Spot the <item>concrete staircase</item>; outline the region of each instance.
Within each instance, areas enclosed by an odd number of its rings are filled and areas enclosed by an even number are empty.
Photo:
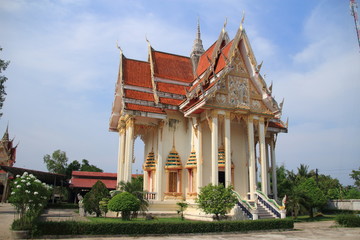
[[[264,208],[261,204],[257,204],[258,215],[258,219],[274,219],[275,217],[266,210],[265,207]]]

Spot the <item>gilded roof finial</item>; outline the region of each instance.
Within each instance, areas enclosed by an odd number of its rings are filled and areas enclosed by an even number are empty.
[[[245,18],[245,11],[243,11],[242,18],[240,26],[240,30],[242,31],[243,29],[243,25]]]
[[[227,25],[227,18],[225,18],[225,20],[222,31],[223,31],[224,34],[225,32],[226,27]]]

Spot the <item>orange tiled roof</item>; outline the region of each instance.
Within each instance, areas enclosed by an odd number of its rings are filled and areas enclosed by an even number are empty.
[[[133,90],[125,89],[124,94],[126,98],[128,98],[140,100],[150,101],[154,101],[154,95],[151,93],[149,93],[138,91]]]
[[[226,65],[225,57],[228,58],[229,58],[228,53],[229,55],[229,51],[232,45],[233,41],[229,42],[221,51],[222,51],[222,54],[220,54],[219,59],[216,66],[215,71],[215,73],[217,73],[221,71]]]
[[[275,128],[287,129],[282,123],[278,122],[269,122],[269,125],[267,126]]]
[[[182,100],[167,98],[160,98],[160,103],[171,105],[177,106],[181,104],[184,101]]]
[[[127,103],[126,102],[125,107],[128,111],[129,110],[139,111],[148,112],[154,113],[165,114],[165,111],[159,108],[155,107],[139,105],[135,104]]]
[[[215,41],[212,46],[205,51],[201,56],[199,60],[199,61],[196,72],[199,77],[202,73],[204,73],[206,69],[210,66],[209,60],[207,59],[211,59],[211,57],[213,53],[216,43]]]
[[[129,59],[124,58],[123,68],[124,80],[125,84],[142,87],[151,88],[152,88],[151,79],[150,64],[147,62],[140,61]]]
[[[157,77],[169,79],[176,80],[189,83],[193,81],[192,63],[189,57],[180,56],[156,51],[153,51],[154,69],[154,75]]]
[[[185,92],[186,87],[181,85],[177,85],[170,83],[157,82],[157,89],[158,91],[170,93],[182,95],[186,95],[186,90]]]

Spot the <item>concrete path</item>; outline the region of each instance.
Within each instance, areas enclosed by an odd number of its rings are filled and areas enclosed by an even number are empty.
[[[13,206],[9,205],[11,204],[0,203],[0,239],[9,240],[7,239],[12,239],[12,236],[10,230],[11,223],[13,222],[15,215],[16,212]]]
[[[250,233],[233,233],[211,234],[185,234],[179,235],[157,236],[130,237],[128,236],[98,236],[94,237],[88,236],[79,236],[71,238],[62,237],[67,240],[82,238],[81,239],[104,240],[127,239],[145,240],[172,239],[178,240],[185,239],[199,239],[203,240],[214,239],[243,239],[248,240],[252,239],[260,240],[264,239],[273,240],[291,239],[292,240],[318,239],[331,240],[336,239],[347,240],[360,239],[360,228],[345,228],[337,227],[334,221],[325,221],[321,222],[295,223],[295,230],[291,231],[254,232]],[[0,240],[6,240],[11,239],[11,233],[9,229],[14,217],[15,209],[9,204],[0,204]],[[81,220],[73,210],[59,210],[50,210],[43,215],[49,220],[60,221],[63,219]]]

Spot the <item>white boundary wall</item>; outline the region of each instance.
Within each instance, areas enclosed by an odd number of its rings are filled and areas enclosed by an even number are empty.
[[[328,203],[328,207],[331,209],[348,210],[360,211],[360,199],[349,199],[345,200],[329,200]]]

